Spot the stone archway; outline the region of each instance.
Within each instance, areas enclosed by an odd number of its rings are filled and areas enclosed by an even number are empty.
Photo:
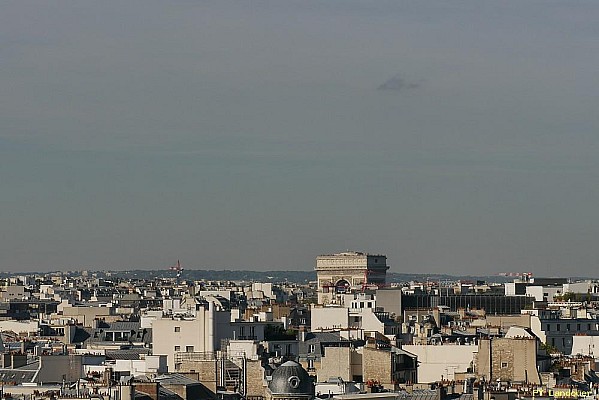
[[[351,285],[347,280],[343,279],[340,279],[335,285],[335,292],[339,294],[340,293],[347,293],[350,289]]]

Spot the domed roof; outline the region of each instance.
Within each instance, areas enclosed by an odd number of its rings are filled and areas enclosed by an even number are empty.
[[[298,363],[293,361],[292,361],[287,361],[272,372],[271,379],[268,386],[272,394],[300,394],[309,395],[313,394],[313,388],[312,381],[305,369]]]

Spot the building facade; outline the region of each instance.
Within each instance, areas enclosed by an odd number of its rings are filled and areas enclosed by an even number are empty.
[[[232,337],[232,331],[229,311],[215,310],[213,304],[202,305],[197,308],[194,316],[175,316],[158,318],[152,322],[153,348],[153,355],[166,355],[169,372],[175,371],[175,365],[180,354],[197,353],[211,354],[218,350],[222,339]]]
[[[475,358],[475,373],[479,378],[483,378],[488,382],[498,381],[541,385],[540,373],[548,367],[539,363],[539,340],[529,328],[511,327],[504,337],[486,338],[478,340],[478,352]]]

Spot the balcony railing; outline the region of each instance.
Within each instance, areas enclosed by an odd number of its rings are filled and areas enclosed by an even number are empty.
[[[212,361],[216,360],[216,354],[213,352],[175,352],[175,363],[179,363],[185,361],[189,362],[190,361]]]

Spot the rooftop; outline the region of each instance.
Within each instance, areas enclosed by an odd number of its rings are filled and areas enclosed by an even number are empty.
[[[363,256],[382,257],[386,257],[385,255],[379,254],[371,254],[363,252],[351,251],[346,251],[344,252],[337,253],[331,254],[325,254],[317,256],[319,257],[344,257],[342,256],[350,257]]]

